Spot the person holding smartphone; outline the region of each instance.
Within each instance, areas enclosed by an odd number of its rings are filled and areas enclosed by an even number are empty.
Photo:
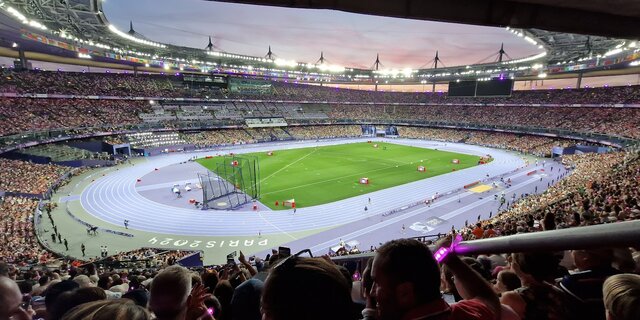
[[[33,313],[29,301],[25,303],[17,284],[11,279],[4,276],[0,276],[0,320],[8,319],[21,320],[26,320],[31,319],[31,313]]]

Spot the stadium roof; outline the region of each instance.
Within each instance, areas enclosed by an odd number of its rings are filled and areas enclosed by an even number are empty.
[[[556,5],[552,0],[505,1],[471,0],[454,0],[439,2],[428,0],[385,0],[371,1],[349,0],[219,0],[226,2],[261,4],[305,8],[325,8],[362,13],[401,17],[489,25],[503,25],[497,17],[510,17],[508,30],[545,49],[546,53],[499,63],[498,62],[468,66],[457,66],[441,69],[423,69],[415,70],[416,81],[464,76],[469,77],[504,72],[519,76],[524,74],[505,70],[518,70],[522,67],[533,68],[532,63],[545,63],[549,65],[579,63],[585,59],[611,55],[612,49],[626,46],[636,48],[639,43],[608,37],[567,33],[562,30],[593,31],[588,26],[598,26],[604,29],[592,33],[624,35],[640,33],[639,24],[640,2],[615,0],[603,1],[590,1],[582,7],[583,1],[570,0]],[[134,30],[134,25],[128,30],[119,30],[109,22],[102,8],[102,0],[0,0],[0,6],[15,19],[21,20],[23,25],[12,23],[8,14],[0,15],[0,42],[18,41],[24,24],[50,32],[80,47],[97,47],[119,54],[141,57],[150,60],[145,66],[169,68],[190,71],[199,71],[185,66],[190,63],[203,65],[203,61],[232,68],[258,67],[268,71],[277,68],[285,70],[299,70],[299,76],[311,71],[326,75],[307,64],[290,61],[283,65],[274,60],[258,57],[164,44],[146,38]],[[545,13],[552,4],[558,12],[572,11],[561,19],[569,27],[552,24],[544,24],[549,18],[523,19],[525,15],[522,10],[532,13]],[[559,69],[556,73],[586,70],[597,71],[599,63],[580,66],[576,69]],[[352,75],[359,74],[372,79],[374,74],[371,70],[353,68],[347,71]],[[487,18],[481,21],[472,19],[471,12],[483,12]],[[559,31],[546,31],[535,27],[542,24],[548,29],[564,29]],[[495,7],[475,7],[477,3],[487,5],[495,2]],[[614,8],[610,1],[623,3],[621,7]],[[638,22],[632,27],[626,28],[628,21]],[[608,8],[601,13],[594,11],[601,7]],[[607,23],[612,16],[616,18],[615,23]],[[535,76],[541,72],[535,71],[526,73]],[[104,53],[101,58],[94,55],[94,59],[104,59]],[[17,12],[11,12],[9,8],[15,8]],[[331,81],[343,81],[333,77]],[[130,59],[129,64],[137,64]]]
[[[558,2],[550,0],[498,1],[470,0],[433,1],[391,0],[368,1],[352,0],[317,0],[311,1],[289,0],[215,0],[223,2],[245,3],[307,8],[328,8],[360,13],[488,25],[507,25],[520,31],[544,46],[547,51],[546,61],[550,64],[581,59],[590,56],[602,55],[624,41],[617,39],[592,35],[600,34],[631,35],[640,33],[640,2],[619,0],[593,1],[574,0]],[[66,31],[109,46],[141,50],[139,44],[120,36],[109,29],[110,24],[102,9],[101,0],[4,0],[25,13],[36,18],[42,23],[55,30]],[[153,49],[157,56],[179,56],[191,59],[204,59],[202,51],[197,52],[192,48],[176,46],[157,45]],[[525,15],[519,11],[525,11],[530,15],[546,13],[550,8],[563,13],[563,26],[558,25],[543,14],[539,17],[522,20]],[[135,31],[133,27],[126,34],[154,43]],[[473,12],[486,14],[485,19],[478,19],[471,16]],[[582,31],[591,35],[571,34],[562,31]],[[634,20],[634,27],[625,28],[625,21]],[[532,29],[527,27],[542,27],[547,30],[563,29],[559,31],[546,31],[538,28]],[[611,14],[615,16],[615,23],[606,23],[612,18]],[[488,7],[489,2],[495,3],[494,7]],[[598,30],[591,30],[594,25]],[[480,3],[485,7],[477,7]],[[614,6],[611,1],[617,2]]]
[[[576,34],[536,29],[523,29],[522,32],[543,45],[547,51],[547,63],[554,64],[569,61],[579,60],[579,59],[604,55],[617,46],[625,43],[625,40],[614,38]]]
[[[640,35],[640,1],[618,0],[455,0],[379,0],[373,1],[351,0],[206,0],[212,1],[290,7],[295,8],[332,9],[356,13],[395,17],[491,26],[531,29],[534,28],[569,33],[575,33],[629,39],[637,39]]]

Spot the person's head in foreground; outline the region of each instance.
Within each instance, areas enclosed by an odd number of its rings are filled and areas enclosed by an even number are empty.
[[[374,281],[371,294],[376,300],[378,312],[380,319],[401,319],[410,310],[419,305],[428,303],[440,299],[440,273],[438,265],[427,246],[415,240],[403,239],[388,242],[379,248],[373,262],[371,274]]]
[[[606,310],[607,320],[635,320],[640,319],[640,275],[632,274],[618,274],[607,278],[603,285],[603,292],[604,302]]]
[[[113,300],[101,300],[82,304],[68,311],[62,318],[62,320],[150,320],[152,315],[144,308],[135,304],[134,302],[128,299],[115,299]]]
[[[11,319],[29,319],[31,318],[22,307],[22,295],[17,284],[11,279],[5,276],[0,276],[0,320]]]
[[[152,281],[149,300],[149,308],[159,320],[172,319],[183,319],[187,311],[191,288],[191,274],[186,268],[176,265],[167,268],[160,272]]]
[[[379,248],[373,262],[371,274],[373,281],[371,294],[377,303],[377,311],[380,320],[393,319],[454,319],[493,319],[500,310],[500,305],[497,296],[488,282],[453,253],[449,253],[442,260],[455,278],[455,285],[461,293],[463,300],[450,306],[442,299],[440,291],[440,272],[439,267],[429,247],[424,243],[411,239],[399,239],[388,242]],[[449,247],[448,240],[441,240],[441,247]]]
[[[346,280],[335,265],[321,258],[304,258],[291,256],[272,268],[264,286],[261,309],[264,320],[323,320],[327,319],[338,320],[346,320],[351,319],[352,309],[352,302],[348,285]]]

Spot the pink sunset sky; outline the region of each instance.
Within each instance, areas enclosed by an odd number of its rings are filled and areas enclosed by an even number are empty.
[[[108,19],[121,30],[129,31],[129,21],[133,21],[135,31],[152,40],[189,47],[204,48],[208,41],[208,36],[212,36],[217,50],[254,56],[264,56],[270,44],[273,51],[279,58],[311,63],[316,62],[322,50],[329,63],[350,67],[370,68],[379,52],[381,61],[386,68],[429,67],[437,49],[442,62],[447,66],[463,65],[496,60],[493,56],[503,43],[508,54],[514,59],[539,53],[540,49],[502,28],[476,26],[362,15],[329,10],[294,9],[223,3],[200,0],[182,0],[178,1],[162,0],[105,0],[103,6]]]

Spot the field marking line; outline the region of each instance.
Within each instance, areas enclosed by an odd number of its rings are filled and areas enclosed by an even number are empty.
[[[296,186],[288,188],[280,189],[276,191],[261,193],[262,196],[272,194],[283,191],[293,190],[299,188],[306,187],[318,184],[320,184],[337,180],[350,177],[363,175],[369,173],[386,170],[398,167],[393,165],[380,168],[362,172],[349,175],[344,175],[336,178],[319,181]],[[425,179],[435,177],[433,176],[429,177],[425,177],[422,179],[407,182],[397,185],[391,187],[397,187],[397,186],[418,181]],[[401,166],[410,165],[412,163],[405,163]],[[445,172],[439,175],[450,173],[451,172]],[[464,169],[473,168],[475,166],[469,167]]]
[[[260,180],[259,183],[260,183],[275,175],[276,174],[292,165],[304,159],[314,153],[319,149],[315,148],[312,151],[296,160],[278,170],[274,172],[270,175]]]

